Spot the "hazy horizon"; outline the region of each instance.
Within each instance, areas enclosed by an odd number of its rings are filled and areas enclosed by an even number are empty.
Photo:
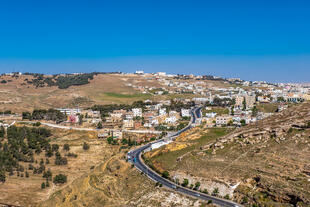
[[[83,59],[43,59],[39,60],[23,59],[8,59],[0,61],[0,70],[2,73],[17,72],[28,72],[48,74],[88,72],[117,72],[132,73],[138,70],[142,70],[148,73],[160,72],[160,71],[172,74],[184,74],[207,75],[221,76],[227,78],[240,78],[244,80],[260,81],[292,83],[310,83],[309,77],[303,73],[308,70],[310,63],[310,56],[289,56],[285,59],[278,56],[226,56],[151,56],[124,57]]]

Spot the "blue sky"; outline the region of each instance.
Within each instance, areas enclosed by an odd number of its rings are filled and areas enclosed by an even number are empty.
[[[132,72],[139,68],[149,72],[164,70],[171,73],[190,73],[240,77],[244,79],[292,82],[310,82],[310,2],[298,0],[240,1],[176,0],[155,0],[129,0],[98,1],[90,0],[85,1],[74,0],[33,1],[1,0],[0,5],[0,72],[19,71],[26,71],[47,73],[101,71],[115,71]]]

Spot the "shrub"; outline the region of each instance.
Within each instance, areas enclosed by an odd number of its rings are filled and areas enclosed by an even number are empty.
[[[183,181],[182,186],[185,187],[189,184],[189,180],[185,178]]]
[[[53,180],[54,183],[57,184],[62,184],[67,182],[67,176],[63,174],[59,174],[55,176]]]
[[[65,151],[69,151],[70,149],[70,148],[69,144],[64,144],[63,148]]]
[[[213,192],[212,193],[213,196],[217,196],[219,193],[219,189],[218,188],[214,188]]]
[[[164,171],[162,174],[162,177],[168,179],[169,177],[169,172],[168,171]]]
[[[83,148],[84,150],[88,150],[90,147],[85,141],[83,144]]]

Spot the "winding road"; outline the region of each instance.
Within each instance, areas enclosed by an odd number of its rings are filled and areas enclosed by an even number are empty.
[[[156,142],[149,143],[141,147],[128,152],[128,158],[131,163],[140,171],[144,173],[151,179],[156,182],[160,183],[164,186],[173,190],[177,192],[197,198],[203,200],[207,201],[211,200],[213,204],[216,204],[220,206],[227,207],[241,207],[241,205],[228,200],[223,199],[205,194],[200,192],[189,189],[176,184],[171,181],[164,178],[151,169],[143,162],[141,158],[141,154],[146,150],[151,147],[151,145],[155,143],[162,142],[167,139],[171,139],[174,137],[191,128],[192,124],[196,122],[197,118],[201,118],[201,108],[194,108],[191,113],[192,117],[191,118],[191,122],[186,127],[179,131],[160,140],[154,141]]]

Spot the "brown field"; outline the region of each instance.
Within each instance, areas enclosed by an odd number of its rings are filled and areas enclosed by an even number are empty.
[[[7,76],[2,76],[0,80],[13,80],[5,84],[0,84],[0,93],[1,97],[0,107],[0,111],[5,110],[11,110],[14,112],[30,111],[35,108],[75,107],[77,106],[82,107],[88,107],[95,104],[100,104],[121,103],[128,104],[138,100],[144,100],[152,97],[150,94],[143,94],[139,91],[136,90],[131,87],[124,85],[127,83],[133,83],[139,81],[135,79],[137,77],[113,74],[101,74],[94,76],[94,80],[90,80],[90,84],[78,86],[72,86],[66,89],[59,89],[55,86],[51,87],[36,87],[30,84],[28,84],[24,81],[27,77],[29,80],[33,77],[24,75],[14,78]],[[156,83],[148,83],[151,85]],[[141,80],[143,85],[144,80]]]

